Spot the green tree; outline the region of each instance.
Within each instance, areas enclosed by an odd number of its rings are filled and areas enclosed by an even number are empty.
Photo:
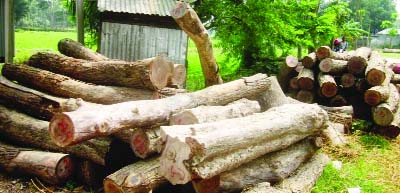
[[[394,38],[397,36],[398,32],[397,28],[395,26],[395,22],[390,21],[387,20],[383,21],[382,20],[381,27],[384,28],[389,29],[388,34],[390,37],[389,47],[392,48],[393,48],[393,47],[392,43]],[[395,14],[392,14],[391,18],[397,18],[397,13],[393,13]]]
[[[14,12],[15,22],[18,24],[23,17],[28,13],[29,9],[29,1],[27,0],[14,0]]]

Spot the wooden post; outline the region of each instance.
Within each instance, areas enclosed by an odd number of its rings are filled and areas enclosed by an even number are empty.
[[[83,0],[76,0],[76,11],[77,29],[78,33],[77,36],[78,42],[79,42],[84,45],[84,17],[83,4]]]
[[[14,52],[14,19],[13,14],[14,16],[13,5],[13,0],[5,0],[5,8],[4,12],[5,22],[4,21],[5,27],[5,62],[7,63],[11,63],[13,62]]]

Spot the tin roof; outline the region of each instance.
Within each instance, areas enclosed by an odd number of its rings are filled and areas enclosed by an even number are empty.
[[[121,13],[125,13],[140,14],[147,15],[166,16],[170,16],[170,10],[175,6],[176,0],[98,0],[97,8],[101,12],[107,11]]]

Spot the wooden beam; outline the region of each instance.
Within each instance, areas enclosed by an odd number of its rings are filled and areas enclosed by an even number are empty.
[[[84,17],[83,4],[83,0],[76,0],[76,13],[77,29],[78,33],[77,38],[78,42],[79,42],[84,45]]]
[[[5,0],[5,8],[4,12],[5,20],[5,60],[6,63],[11,63],[13,62],[14,52],[14,21],[13,14],[14,16],[13,7],[13,0]]]

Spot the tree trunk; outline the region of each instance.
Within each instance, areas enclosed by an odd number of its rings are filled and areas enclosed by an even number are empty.
[[[311,69],[315,64],[317,60],[316,55],[316,54],[317,53],[313,52],[309,54],[303,58],[302,63],[305,68],[309,68]]]
[[[161,134],[163,141],[166,141],[166,145],[160,159],[161,166],[160,171],[172,184],[183,184],[195,178],[206,179],[232,169],[257,158],[267,153],[285,148],[303,139],[308,136],[316,134],[327,125],[328,118],[327,113],[316,105],[302,104],[288,104],[273,108],[263,113],[255,114],[244,117],[203,124],[189,125],[161,126]]]
[[[155,91],[153,97],[153,99],[159,99],[168,97],[173,96],[179,94],[185,93],[189,92],[185,89],[183,89],[175,88],[166,87],[160,90]]]
[[[161,152],[163,148],[163,143],[161,139],[160,133],[160,129],[159,127],[155,127],[155,128],[148,129],[144,129],[140,128],[136,129],[130,141],[130,145],[135,155],[143,159],[144,159],[153,155]]]
[[[345,88],[349,88],[354,86],[355,84],[356,79],[354,75],[350,73],[344,73],[341,77],[341,85]]]
[[[389,97],[390,93],[390,86],[388,85],[382,85],[378,86],[375,86],[367,90],[364,94],[364,101],[368,104],[372,106],[376,106],[381,103],[386,101]]]
[[[344,106],[348,105],[348,100],[347,102],[346,98],[341,95],[338,95],[334,96],[331,100],[330,98],[329,104],[330,106],[337,107]]]
[[[58,50],[63,54],[70,57],[92,61],[102,61],[111,60],[105,56],[98,53],[90,49],[85,47],[80,43],[71,39],[67,38],[64,38],[58,42]]]
[[[213,51],[212,44],[207,31],[201,22],[196,12],[191,8],[189,4],[182,2],[177,2],[175,7],[171,11],[171,15],[175,20],[182,30],[192,39],[196,46],[198,51],[203,72],[205,80],[205,84],[207,87],[210,86],[223,83],[223,82],[219,74],[219,68],[216,62]]]
[[[270,87],[268,87],[265,91],[259,92],[261,93],[254,97],[249,97],[249,99],[253,100],[257,100],[261,107],[261,111],[265,111],[270,108],[282,105],[287,103],[286,97],[278,82],[277,78],[275,76],[271,76],[270,79]]]
[[[347,61],[341,60],[336,60],[329,58],[325,58],[319,63],[319,67],[320,71],[331,74],[342,74],[345,70],[346,72],[347,66]]]
[[[147,193],[169,182],[159,174],[160,163],[158,158],[153,158],[149,160],[140,161],[125,167],[112,174],[108,176],[104,179],[104,189],[105,193]]]
[[[353,74],[363,74],[366,67],[368,63],[367,62],[370,55],[372,51],[372,49],[367,47],[361,47],[357,49],[354,55],[355,56],[352,56],[348,62],[347,68],[348,66],[348,71]]]
[[[281,87],[284,92],[287,92],[287,83],[289,79],[295,75],[295,69],[298,64],[298,60],[296,57],[292,56],[287,56],[284,63],[281,66],[277,77],[278,79],[278,81]]]
[[[6,171],[13,173],[25,174],[36,176],[45,181],[51,184],[59,184],[63,183],[71,177],[74,172],[74,163],[68,154],[55,153],[38,151],[31,150],[25,149],[18,149],[18,148],[2,144],[0,144],[0,166]]]
[[[23,145],[27,145],[47,150],[63,152],[67,153],[86,159],[90,160],[100,165],[104,165],[104,158],[109,146],[110,141],[106,139],[93,139],[81,144],[65,148],[61,148],[56,145],[51,141],[48,131],[49,122],[45,121],[38,120],[21,113],[0,106],[0,133],[8,139]]]
[[[343,130],[344,132],[344,125],[336,123],[329,122],[329,126],[324,130],[323,130],[322,134],[325,138],[329,140],[330,143],[334,146],[343,146],[348,143],[346,141],[346,140],[343,134],[340,132],[338,131]]]
[[[224,105],[239,99],[244,98],[254,97],[270,89],[274,78],[268,78],[263,74],[257,74],[253,76],[244,78],[220,85],[216,85],[202,90],[190,93],[178,95],[158,100],[152,100],[134,101],[110,105],[100,105],[94,108],[79,109],[73,112],[67,112],[54,116],[50,124],[49,130],[50,135],[57,145],[62,146],[72,145],[91,138],[108,135],[127,128],[148,127],[158,124],[167,122],[171,113],[175,113],[188,108],[193,108],[202,105]]]
[[[43,70],[24,65],[4,64],[2,71],[4,76],[11,80],[15,80],[22,84],[57,96],[69,98],[80,98],[86,101],[103,104],[111,104],[135,100],[145,100],[153,98],[154,92],[150,90],[129,88],[125,87],[118,87],[104,86],[89,84],[79,81],[77,81],[68,77]]]
[[[318,78],[320,87],[320,92],[323,96],[328,98],[332,97],[336,95],[338,90],[337,85],[333,77],[333,76],[325,74],[319,74]]]
[[[184,88],[184,85],[186,81],[186,68],[184,64],[174,64],[173,72],[168,84],[169,87],[176,87],[182,89],[180,88]]]
[[[372,113],[374,122],[378,125],[381,126],[386,126],[390,124],[394,119],[395,112],[397,111],[399,99],[399,93],[396,88],[392,83],[389,88],[390,92],[389,97],[386,102],[382,103],[377,106],[372,108]]]
[[[145,88],[153,90],[164,88],[167,84],[170,77],[173,71],[173,64],[167,60],[164,56],[159,56],[138,61],[133,62],[119,61],[106,61],[92,62],[80,59],[72,58],[50,53],[37,53],[29,58],[28,65],[48,70],[52,72],[61,74],[83,81],[101,85],[120,86],[140,88]]]
[[[318,48],[316,52],[316,57],[320,60],[322,60],[326,58],[330,58],[334,53],[329,46],[322,46]]]
[[[312,91],[306,90],[301,90],[297,93],[296,98],[297,100],[305,103],[313,103],[314,99],[314,93]]]
[[[317,150],[312,139],[306,139],[302,141],[292,145],[285,149],[275,152],[266,154],[256,159],[233,170],[225,172],[220,175],[220,189],[224,192],[232,192],[241,190],[246,186],[264,182],[276,183],[286,178],[296,171],[299,166],[310,158],[315,152]]]
[[[307,90],[312,90],[314,86],[314,74],[312,70],[311,69],[303,68],[299,73],[297,78],[298,80],[298,84],[300,89]]]
[[[373,51],[370,56],[370,58],[368,62],[368,67],[367,65],[365,74],[367,82],[372,86],[377,86],[382,84],[386,78],[386,76],[390,76],[391,75],[388,71],[385,66],[385,63],[383,59],[377,51]]]

